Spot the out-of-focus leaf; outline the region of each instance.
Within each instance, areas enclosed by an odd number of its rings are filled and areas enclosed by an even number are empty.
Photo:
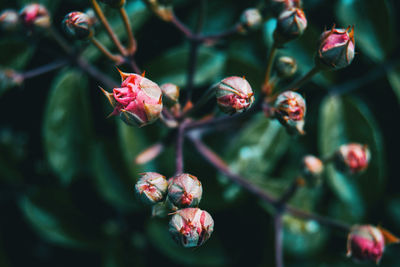
[[[329,96],[322,102],[319,123],[320,127],[319,132],[319,148],[323,156],[330,156],[340,145],[351,142],[355,142],[369,145],[372,154],[372,158],[369,167],[366,172],[358,177],[348,177],[334,168],[331,164],[326,167],[326,173],[329,184],[336,194],[347,206],[351,211],[353,218],[359,218],[363,216],[365,207],[364,202],[372,203],[379,197],[382,192],[384,181],[384,165],[381,134],[378,127],[369,111],[362,102],[346,98],[341,98],[337,96]]]
[[[29,43],[24,40],[15,39],[11,38],[2,38],[0,41],[0,51],[2,51],[0,54],[0,65],[7,68],[20,69],[24,68],[24,67],[33,54],[35,46]]]
[[[127,183],[130,179],[123,178],[120,171],[116,169],[117,167],[112,164],[112,155],[110,156],[106,153],[104,148],[99,145],[95,146],[92,152],[92,171],[95,177],[96,188],[106,201],[113,205],[118,209],[128,210],[132,210],[138,207],[137,202],[134,198],[134,191],[133,187],[134,181],[131,181],[131,185]]]
[[[283,237],[284,235],[283,242],[285,252],[299,256],[309,256],[313,254],[318,253],[323,248],[328,236],[325,228],[321,228],[318,222],[313,220],[304,220],[298,219],[289,215],[285,215],[283,219],[284,226]]]
[[[3,243],[1,239],[1,235],[0,238],[0,266],[4,267],[8,267],[10,266],[9,261],[4,252],[3,247]]]
[[[215,236],[211,236],[210,240],[200,247],[195,249],[186,249],[177,245],[170,236],[168,230],[168,223],[158,221],[153,219],[146,224],[147,226],[146,231],[152,245],[167,257],[175,262],[186,265],[195,266],[225,266],[228,260]]]
[[[47,101],[46,112],[45,110],[43,132],[45,149],[49,163],[53,169],[61,179],[61,183],[65,185],[69,184],[75,175],[87,169],[90,162],[88,158],[93,138],[90,117],[90,110],[88,98],[87,78],[77,71],[65,70],[58,75],[54,82]]]
[[[355,35],[356,43],[365,54],[375,61],[383,61],[391,53],[394,48],[395,43],[394,40],[395,35],[393,19],[391,9],[390,1],[382,0],[341,0],[337,2],[336,15],[340,22],[342,27],[346,27],[350,25],[355,25]]]
[[[276,164],[288,148],[290,137],[282,126],[276,121],[268,120],[262,113],[253,118],[251,122],[243,129],[237,137],[233,139],[227,151],[225,159],[229,165],[232,171],[241,175],[256,183],[262,183],[273,169]],[[226,199],[231,199],[235,197],[239,191],[239,187],[235,184],[230,184],[225,193]],[[224,184],[229,181],[220,174],[220,179]]]
[[[26,219],[41,237],[50,242],[63,246],[84,249],[95,248],[100,245],[101,239],[101,235],[98,227],[90,223],[85,216],[78,212],[72,204],[68,195],[65,191],[53,188],[48,188],[35,191],[33,194],[23,196],[19,202],[19,206]]]
[[[393,90],[396,95],[399,102],[400,104],[400,66],[398,66],[398,67],[389,71],[388,70],[387,76]]]
[[[189,47],[181,47],[167,51],[165,54],[151,62],[145,67],[146,71],[151,79],[160,84],[170,82],[182,87],[186,84],[187,71],[185,67],[188,63],[189,53]],[[194,81],[196,86],[200,86],[209,83],[215,82],[222,74],[223,69],[226,57],[224,53],[215,50],[210,48],[201,47],[198,52],[198,59],[196,69],[196,73]]]

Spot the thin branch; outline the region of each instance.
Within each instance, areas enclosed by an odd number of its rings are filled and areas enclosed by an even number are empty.
[[[196,38],[198,41],[205,42],[213,41],[219,39],[225,38],[230,36],[236,34],[241,31],[243,27],[241,23],[238,23],[234,25],[234,26],[227,30],[222,32],[218,33],[203,35],[197,35]]]
[[[123,5],[120,9],[119,7],[119,12],[122,18],[125,28],[126,31],[128,35],[128,46],[127,50],[129,55],[133,55],[136,51],[137,47],[137,43],[134,37],[130,22],[124,6]]]
[[[194,35],[190,29],[182,22],[176,17],[175,13],[173,13],[171,19],[171,23],[179,30],[189,39],[193,39]]]
[[[61,59],[63,60],[58,60],[56,61],[37,68],[27,71],[21,74],[21,77],[23,80],[33,78],[40,75],[47,73],[65,66],[69,63],[69,60],[65,59]]]
[[[282,215],[281,213],[277,213],[274,217],[274,221],[275,245],[275,266],[278,267],[283,267],[283,245],[282,247],[283,239],[283,230]]]
[[[179,125],[176,137],[175,149],[176,153],[176,171],[175,175],[182,173],[183,173],[184,167],[183,147],[184,143],[185,127],[185,123],[183,122]]]
[[[266,69],[264,82],[263,87],[267,87],[269,85],[272,68],[276,53],[278,49],[278,48],[275,43],[274,43],[272,47],[271,48],[268,58],[267,67]]]
[[[95,67],[89,63],[86,59],[79,57],[76,61],[78,66],[88,74],[95,79],[101,82],[105,87],[110,88],[116,87],[118,85],[115,81],[111,80],[108,76],[100,71]]]
[[[90,40],[95,47],[108,58],[112,61],[114,61],[117,65],[121,64],[124,60],[124,58],[120,55],[115,55],[110,52],[105,46],[94,37],[91,37]]]
[[[305,83],[309,80],[315,75],[322,70],[316,66],[315,66],[306,74],[300,79],[292,84],[288,86],[288,87],[281,91],[293,90],[297,90],[298,89]]]

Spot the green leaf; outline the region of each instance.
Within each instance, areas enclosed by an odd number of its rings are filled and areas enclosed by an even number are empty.
[[[33,228],[41,237],[50,242],[63,246],[82,249],[95,248],[99,246],[101,241],[101,237],[99,227],[88,221],[86,217],[79,213],[73,205],[66,191],[53,188],[47,188],[34,191],[33,194],[23,196],[19,202],[19,206],[26,220],[30,223]]]
[[[193,249],[188,249],[177,245],[169,234],[168,229],[168,223],[152,219],[147,224],[146,232],[152,245],[167,257],[177,263],[193,266],[221,266],[226,265],[227,261],[228,260],[223,251],[220,244],[215,236],[211,236],[209,240],[199,248]]]
[[[393,90],[396,95],[399,102],[400,104],[400,66],[399,66],[396,68],[392,69],[387,72],[387,77],[390,84]]]
[[[107,202],[119,209],[130,211],[138,208],[137,202],[134,197],[134,187],[133,189],[134,182],[121,172],[116,165],[112,163],[113,156],[108,153],[101,145],[96,145],[92,151],[92,171],[94,175],[96,187],[99,192]]]
[[[47,158],[52,168],[58,175],[62,184],[66,185],[70,183],[76,175],[87,169],[89,164],[89,150],[92,144],[93,136],[93,131],[91,127],[90,110],[88,99],[88,86],[86,77],[79,72],[70,70],[65,70],[60,73],[55,80],[48,98],[44,118],[44,124],[43,128],[44,144]]]
[[[189,47],[182,47],[180,48],[175,48],[166,52],[165,54],[149,63],[145,68],[150,79],[153,80],[159,84],[170,82],[182,87],[186,85],[187,70],[186,66],[188,65],[189,53]],[[224,53],[215,50],[210,48],[200,47],[198,53],[198,58],[196,68],[196,73],[194,81],[196,87],[211,83],[217,82],[221,77],[226,57]]]
[[[336,9],[336,15],[340,22],[342,27],[346,27],[350,25],[355,25],[355,35],[356,43],[362,51],[365,54],[375,61],[381,62],[392,52],[395,47],[395,32],[393,27],[394,23],[394,19],[392,15],[392,8],[389,1],[385,0],[339,0]]]
[[[319,123],[319,148],[322,155],[326,157],[332,155],[340,145],[351,142],[355,142],[368,145],[372,154],[372,158],[369,167],[366,172],[357,177],[351,176],[348,177],[334,168],[331,164],[326,167],[326,173],[329,185],[350,210],[354,218],[362,218],[366,204],[371,204],[380,197],[383,189],[385,177],[384,174],[384,155],[381,135],[378,127],[368,109],[362,102],[355,99],[347,98],[342,98],[338,96],[329,96],[322,102],[321,107]]]
[[[32,56],[35,50],[35,46],[22,39],[8,38],[2,38],[0,41],[0,51],[4,51],[0,55],[0,65],[7,68],[18,69],[23,69]]]

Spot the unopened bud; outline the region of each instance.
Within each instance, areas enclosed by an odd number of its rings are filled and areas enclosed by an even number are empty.
[[[354,143],[344,145],[340,146],[338,150],[335,155],[334,161],[336,166],[339,170],[353,174],[358,173],[365,170],[368,166],[371,155],[367,145],[365,145]]]
[[[220,109],[224,112],[229,114],[233,114],[239,112],[243,112],[247,110],[251,106],[254,101],[254,94],[250,85],[245,78],[243,78],[236,76],[232,76],[222,80],[216,87],[216,96],[218,105]]]
[[[167,83],[160,86],[161,89],[163,94],[163,101],[166,105],[171,106],[172,106],[177,103],[179,99],[179,95],[180,91],[178,86],[174,84],[170,83]]]
[[[135,186],[136,192],[140,198],[144,203],[152,205],[161,201],[165,198],[167,191],[168,183],[165,177],[159,173],[151,172],[147,172],[142,174],[141,178],[139,179]]]
[[[277,27],[274,33],[274,40],[279,47],[288,42],[297,38],[302,35],[305,30],[307,26],[307,20],[304,13],[302,9],[298,8],[291,8],[286,10],[285,10],[279,15],[278,20]]]
[[[9,9],[5,10],[0,13],[0,28],[5,30],[7,31],[11,31],[17,28],[19,24],[19,16],[17,11]]]
[[[385,245],[385,240],[383,235],[380,229],[371,225],[356,225],[351,228],[349,235],[348,233],[347,246],[347,256],[352,257],[357,260],[362,261],[370,260],[379,263],[384,251]]]
[[[168,198],[175,206],[180,207],[195,207],[199,205],[202,195],[202,186],[199,180],[195,176],[185,173],[183,173],[172,178],[169,184],[168,189]]]
[[[243,25],[244,26],[249,29],[255,29],[261,25],[262,21],[262,16],[260,12],[257,8],[248,8],[250,9],[246,9],[242,14],[241,18],[241,22]]]
[[[318,158],[312,155],[308,155],[303,158],[302,163],[302,170],[304,177],[306,180],[308,185],[313,186],[318,185],[320,182],[320,178],[324,168],[323,162]]]
[[[291,132],[296,132],[301,134],[305,134],[303,129],[304,125],[304,121],[306,113],[306,104],[304,98],[298,93],[291,91],[287,91],[280,94],[277,98],[275,105],[275,110],[274,114],[279,121]]]
[[[271,8],[275,15],[279,15],[280,13],[286,9],[289,9],[294,7],[296,8],[300,8],[302,3],[301,4],[301,0],[269,0],[270,2]]]
[[[276,65],[276,69],[279,77],[282,78],[287,78],[292,76],[296,73],[297,69],[297,65],[296,61],[292,57],[282,56],[277,59]]]
[[[49,27],[51,22],[50,20],[50,16],[48,11],[43,5],[35,3],[31,4],[29,4],[24,7],[20,12],[20,16],[24,25],[29,28],[36,26],[36,27],[43,28],[47,28]]]
[[[194,247],[201,246],[204,242],[208,240],[211,235],[213,231],[214,226],[214,222],[210,214],[207,212],[198,208],[185,208],[176,212],[172,217],[169,224],[169,231],[173,239],[180,245],[187,247]]]
[[[93,26],[98,22],[98,19],[93,9],[91,8],[87,8],[89,9],[86,9],[84,13],[89,17],[89,24]]]
[[[78,39],[84,39],[88,38],[93,35],[93,32],[91,27],[92,25],[89,16],[82,12],[72,12],[68,14],[67,14],[64,19],[63,21],[63,25],[66,32],[70,35]]]
[[[99,0],[102,2],[110,6],[111,7],[116,8],[120,8],[125,4],[125,0]]]
[[[108,99],[110,103],[114,108],[114,111],[110,115],[119,115],[122,120],[129,125],[142,127],[143,126],[152,123],[159,118],[163,107],[162,100],[162,94],[161,90],[157,84],[146,78],[137,74],[120,72],[122,80],[121,88],[114,88],[112,94],[104,90],[102,91]]]
[[[319,43],[319,47],[318,52],[315,59],[318,66],[325,68],[332,69],[340,69],[346,67],[351,64],[355,54],[354,27],[349,27],[346,29],[337,29],[334,27],[330,30],[326,31],[321,35]]]

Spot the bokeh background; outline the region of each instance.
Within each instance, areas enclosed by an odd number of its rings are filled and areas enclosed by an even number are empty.
[[[26,81],[20,86],[14,86],[0,79],[0,266],[108,266],[274,266],[273,230],[271,208],[221,176],[196,153],[188,141],[185,145],[185,170],[199,177],[203,184],[204,194],[200,207],[210,212],[215,219],[215,232],[205,245],[196,249],[183,249],[174,244],[167,232],[168,219],[150,219],[150,210],[134,198],[133,187],[140,171],[157,171],[169,176],[174,173],[174,152],[169,147],[158,159],[144,166],[134,165],[135,155],[167,134],[160,123],[140,129],[129,128],[116,119],[104,119],[111,109],[98,89],[99,82],[87,76],[76,67],[70,66]],[[368,144],[372,152],[371,165],[366,172],[356,177],[347,177],[336,172],[331,166],[326,169],[322,185],[315,188],[302,188],[291,203],[295,206],[348,222],[380,224],[400,236],[399,138],[400,64],[398,28],[399,1],[373,0],[303,0],[309,26],[303,37],[287,45],[279,54],[295,56],[299,65],[298,77],[312,67],[318,37],[325,27],[355,25],[357,55],[351,66],[342,70],[317,76],[303,87],[302,92],[307,101],[306,136],[292,138],[278,123],[270,122],[261,114],[244,124],[227,129],[207,133],[205,141],[227,160],[234,170],[275,195],[283,191],[298,174],[301,157],[309,153],[321,156],[329,155],[338,145],[351,141]],[[260,89],[275,21],[270,17],[259,30],[235,36],[201,48],[197,67],[195,99],[212,84],[229,75],[245,76],[256,90]],[[184,89],[189,46],[181,33],[149,12],[141,1],[127,0],[127,7],[139,46],[136,58],[147,77],[158,83],[175,82]],[[287,216],[285,220],[284,245],[286,266],[355,266],[353,262],[345,257],[347,233],[327,228],[314,221],[303,221]],[[23,31],[8,33],[0,31],[0,69],[11,68],[23,72],[66,57],[56,43],[41,33],[28,35]],[[259,1],[208,0],[204,32],[209,33],[222,31],[237,22],[243,9],[257,5]],[[65,14],[74,10],[84,10],[89,7],[89,1],[67,0],[42,0],[51,11],[55,27],[61,31],[60,24]],[[71,45],[77,46],[90,61],[117,81],[118,75],[113,65],[88,44],[68,39]],[[199,10],[199,1],[182,0],[176,1],[176,14],[192,28]],[[386,250],[380,266],[399,266],[400,246],[394,245]],[[29,1],[19,0],[15,1],[1,0],[0,9],[11,8],[19,9]],[[123,39],[123,25],[112,9],[106,12]],[[102,28],[97,26],[96,35],[107,44],[111,45]]]

